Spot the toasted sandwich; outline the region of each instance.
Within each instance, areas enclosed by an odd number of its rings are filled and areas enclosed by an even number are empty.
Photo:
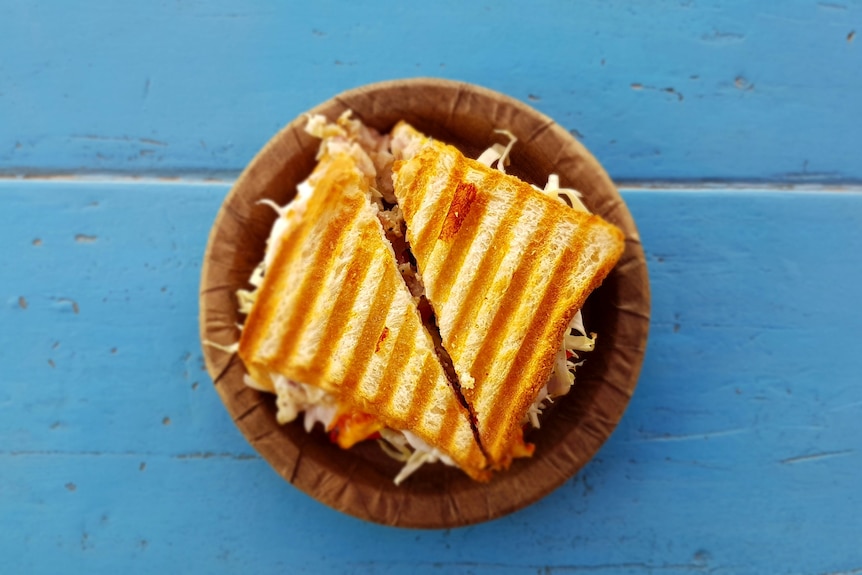
[[[306,131],[322,139],[317,169],[298,188],[297,198],[279,211],[263,261],[250,280],[256,290],[238,292],[241,312],[248,314],[238,347],[250,386],[277,394],[278,421],[285,424],[303,413],[306,430],[320,421],[344,449],[363,439],[382,436],[381,448],[407,463],[396,478],[398,484],[424,462],[439,460],[459,467],[476,480],[488,480],[492,470],[506,469],[513,458],[532,455],[532,446],[524,441],[522,426],[529,421],[536,427],[543,402],[567,392],[573,381],[574,349],[589,350],[594,340],[587,336],[578,310],[622,253],[622,234],[615,227],[588,213],[576,196],[570,196],[569,207],[513,177],[464,157],[458,150],[428,138],[402,122],[390,134],[380,135],[346,114],[331,124],[320,116],[310,118]],[[570,336],[572,326],[585,336]]]
[[[514,457],[531,455],[531,446],[524,443],[522,428],[530,410],[544,390],[569,327],[591,291],[603,281],[623,252],[625,238],[619,229],[595,215],[568,206],[512,176],[465,157],[455,148],[427,138],[402,122],[391,133],[396,159],[393,168],[394,192],[406,223],[406,235],[439,328],[443,346],[450,356],[465,401],[476,424],[481,445],[493,470],[506,469]]]
[[[455,464],[475,479],[488,480],[488,463],[477,441],[469,412],[452,386],[438,358],[433,341],[423,325],[416,303],[400,272],[392,244],[387,240],[377,205],[373,202],[374,168],[362,163],[367,157],[350,146],[330,146],[292,204],[282,208],[268,247],[264,275],[252,297],[244,296],[249,311],[239,343],[239,354],[250,375],[249,385],[278,393],[280,421],[291,420],[300,410],[318,411],[318,418],[330,428],[340,421],[355,433],[339,442],[344,448],[376,431],[405,432],[417,444],[441,454],[442,461]]]

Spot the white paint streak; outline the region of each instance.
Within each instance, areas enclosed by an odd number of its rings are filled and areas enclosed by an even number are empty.
[[[698,441],[731,436],[738,435],[750,432],[751,428],[738,428],[734,429],[695,434],[679,435],[668,434],[648,437],[635,441],[635,443],[660,442]]]
[[[828,452],[824,452],[807,455],[796,456],[780,460],[780,463],[785,464],[793,464],[809,462],[844,456],[854,453],[854,449]]]

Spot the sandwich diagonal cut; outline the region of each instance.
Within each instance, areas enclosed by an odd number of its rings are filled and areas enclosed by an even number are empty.
[[[599,286],[622,254],[625,240],[621,231],[598,216],[573,209],[516,178],[463,156],[456,148],[424,137],[403,122],[393,130],[393,140],[407,143],[393,167],[394,190],[406,222],[407,238],[440,330],[443,345],[452,360],[463,395],[475,420],[481,445],[493,469],[506,469],[514,457],[530,454],[524,445],[522,428],[526,413],[547,381],[568,326],[592,290]]]
[[[358,168],[355,159],[346,153],[325,154],[308,180],[314,192],[292,203],[280,216],[282,230],[253,307],[242,330],[238,352],[253,379],[266,387],[274,374],[315,385],[334,396],[340,406],[369,415],[393,430],[407,430],[446,454],[473,479],[488,480],[487,461],[476,440],[468,411],[451,388],[410,292],[398,270],[395,254],[377,217],[378,208],[370,201],[369,180]]]

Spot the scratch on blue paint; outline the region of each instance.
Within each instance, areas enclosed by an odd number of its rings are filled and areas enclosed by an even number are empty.
[[[546,575],[552,575],[556,573],[590,573],[643,571],[649,573],[665,571],[708,572],[716,569],[700,559],[703,555],[696,555],[696,561],[689,563],[657,563],[637,562],[615,563],[601,563],[589,565],[572,564],[552,565],[525,565],[520,567],[525,569]],[[490,570],[510,568],[511,565],[503,563],[461,561],[455,562],[412,563],[411,566],[429,566],[443,571],[458,570],[471,570],[475,569]],[[375,564],[367,562],[350,562],[349,566],[366,568]],[[398,562],[391,561],[386,563],[391,566],[399,566]]]
[[[830,409],[830,411],[835,412],[847,410],[847,409],[862,408],[862,401],[857,402],[853,402],[842,404]]]
[[[0,451],[0,457],[55,457],[59,456],[80,457],[118,457],[152,458],[161,456],[181,460],[190,460],[211,459],[245,461],[262,459],[259,455],[252,453],[239,453],[204,451],[182,453],[165,455],[152,452],[144,452],[132,451],[122,452],[100,451],[73,451],[51,450],[14,450],[12,451]],[[142,472],[146,467],[145,463],[140,463]]]
[[[74,300],[64,297],[55,297],[50,299],[52,299],[54,303],[52,307],[61,311],[67,311],[71,310],[74,314],[78,314],[80,310],[78,303]]]
[[[738,89],[744,91],[750,91],[754,90],[755,86],[754,84],[748,81],[745,77],[741,76],[737,76],[734,80],[734,86]]]
[[[818,6],[825,9],[847,11],[847,6],[843,4],[834,3],[828,2],[818,2]]]
[[[849,455],[855,452],[853,449],[828,452],[824,452],[807,455],[796,456],[780,460],[780,463],[785,464],[792,464],[816,461]]]
[[[821,575],[857,575],[862,574],[862,566],[857,568],[852,568],[849,570],[833,571],[825,572]]]
[[[84,134],[82,135],[71,135],[71,139],[96,141],[103,142],[137,142],[148,145],[159,146],[168,146],[168,143],[163,141],[142,137],[116,136],[101,136],[93,134]]]
[[[732,436],[750,432],[751,428],[739,428],[733,429],[695,434],[683,435],[677,435],[667,434],[643,438],[637,441],[637,443],[656,442],[666,442],[689,441],[707,440],[713,438]]]
[[[713,43],[733,43],[742,42],[745,38],[745,34],[736,32],[729,32],[714,30],[712,32],[702,35],[701,38],[704,42]]]
[[[661,88],[653,86],[646,85],[639,83],[633,83],[629,86],[634,90],[638,91],[642,90],[662,92],[674,96],[678,101],[682,102],[684,99],[684,95],[672,87],[667,87]]]

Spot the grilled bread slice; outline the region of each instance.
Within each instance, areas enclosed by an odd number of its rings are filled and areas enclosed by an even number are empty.
[[[423,325],[413,299],[398,270],[394,253],[377,218],[378,208],[369,201],[369,185],[352,156],[342,153],[323,157],[309,180],[314,192],[293,204],[282,216],[284,230],[242,333],[238,352],[253,377],[266,379],[271,372],[318,387],[334,395],[340,404],[371,415],[391,429],[409,431],[452,458],[472,478],[488,480],[487,463],[475,439],[468,412],[454,392],[436,354],[434,344]]]
[[[524,455],[522,428],[527,411],[547,381],[566,328],[591,291],[599,286],[624,251],[623,232],[597,216],[574,210],[516,178],[464,157],[456,148],[423,137],[404,123],[393,130],[393,145],[403,159],[395,162],[393,176],[395,193],[407,224],[407,236],[442,336],[442,344],[451,357],[464,396],[475,417],[482,446],[494,469],[506,468],[514,456]]]

